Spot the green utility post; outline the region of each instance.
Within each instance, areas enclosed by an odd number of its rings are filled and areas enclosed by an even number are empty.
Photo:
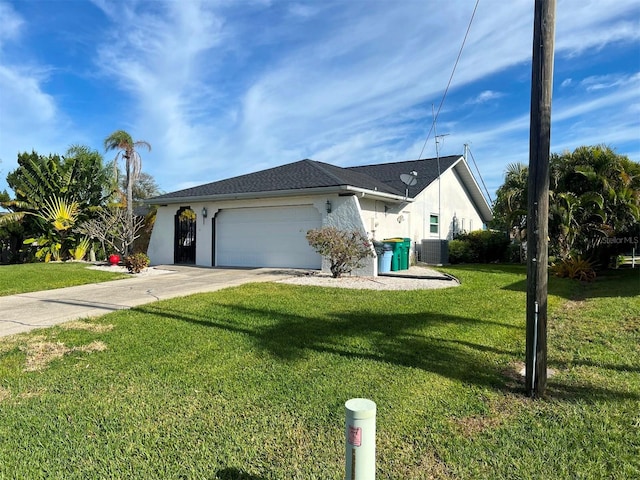
[[[349,399],[345,404],[346,419],[345,424],[345,440],[346,450],[345,454],[346,480],[375,480],[376,472],[375,452],[376,434],[376,404],[372,400],[361,398]]]

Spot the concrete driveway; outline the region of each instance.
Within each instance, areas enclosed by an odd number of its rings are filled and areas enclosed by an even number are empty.
[[[189,295],[196,293],[213,291],[250,282],[264,282],[282,279],[292,273],[283,270],[263,268],[251,269],[221,269],[171,265],[154,267],[169,273],[150,275],[137,275],[130,278],[101,283],[0,297],[0,337],[54,325],[77,319],[98,316],[117,310],[125,309],[159,300]]]

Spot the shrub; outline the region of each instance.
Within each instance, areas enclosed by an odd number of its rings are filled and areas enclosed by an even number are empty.
[[[611,267],[617,269],[624,265],[626,258],[624,255],[617,255],[614,257],[612,257],[611,263]]]
[[[355,268],[362,267],[361,261],[373,255],[371,248],[371,244],[367,238],[358,231],[343,231],[333,227],[324,227],[320,229],[309,230],[306,235],[306,239],[314,250],[330,262],[330,269],[333,277],[338,278],[344,273],[349,273]]]
[[[510,241],[506,234],[502,232],[488,231],[482,231],[478,230],[467,234],[458,235],[455,240],[449,241],[449,261],[452,263],[487,263],[503,261],[507,259]]]
[[[474,258],[470,242],[463,240],[454,239],[448,242],[449,262],[453,264],[464,263],[472,263],[478,260]]]
[[[525,253],[523,249],[522,243],[518,242],[514,242],[509,244],[506,250],[505,256],[504,260],[509,263],[524,263],[525,259]]]
[[[551,270],[557,277],[575,279],[588,282],[596,279],[596,273],[593,264],[589,261],[578,256],[574,257],[570,257],[552,265]]]
[[[140,273],[144,268],[148,267],[150,263],[150,259],[146,254],[142,253],[135,253],[124,258],[124,262],[125,266],[130,273]]]

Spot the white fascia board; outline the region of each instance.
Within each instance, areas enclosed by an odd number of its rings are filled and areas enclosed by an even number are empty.
[[[398,202],[413,201],[414,199],[387,193],[350,186],[342,186],[322,187],[299,189],[257,192],[253,192],[230,194],[174,197],[163,199],[145,199],[143,203],[149,205],[163,205],[219,201],[268,198],[330,194],[340,194],[351,193],[362,197],[366,196]]]
[[[480,188],[475,178],[468,165],[464,160],[464,157],[460,157],[460,159],[453,164],[450,168],[455,170],[462,179],[465,187],[472,197],[482,215],[485,222],[492,220],[493,216],[491,208]]]
[[[363,189],[358,187],[348,186],[344,186],[342,189],[355,194],[361,197],[368,197],[379,198],[387,200],[394,201],[398,203],[407,202],[413,202],[415,198],[381,192],[374,190]]]

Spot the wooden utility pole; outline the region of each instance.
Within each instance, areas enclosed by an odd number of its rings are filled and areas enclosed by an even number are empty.
[[[530,125],[530,149],[528,187],[527,246],[526,360],[526,386],[527,394],[532,397],[540,397],[545,393],[547,378],[547,298],[548,276],[548,245],[549,169],[552,85],[553,79],[554,41],[556,0],[535,0]]]

